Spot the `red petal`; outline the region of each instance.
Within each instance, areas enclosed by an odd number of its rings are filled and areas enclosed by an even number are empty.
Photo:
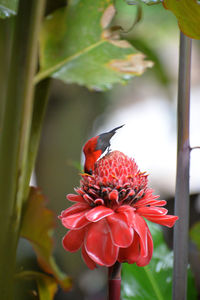
[[[94,200],[94,204],[97,205],[104,205],[104,200],[100,198],[96,198],[98,199]]]
[[[63,243],[63,247],[68,251],[73,252],[77,251],[81,246],[83,242],[85,233],[85,227],[84,229],[76,230],[72,230],[68,231],[68,232],[64,237],[62,243]]]
[[[145,256],[139,256],[141,257],[137,260],[136,264],[141,267],[146,266],[148,264],[149,264],[150,261],[152,257],[153,253],[153,242],[151,234],[149,230],[148,231],[147,239],[148,243],[148,255],[144,257]]]
[[[130,196],[131,196],[135,195],[135,191],[132,189],[130,189],[126,196],[123,198],[123,202],[124,201]]]
[[[87,202],[89,204],[93,203],[93,198],[88,195],[89,194],[84,194],[83,197],[86,203]]]
[[[132,244],[127,248],[120,248],[119,252],[118,261],[121,262],[128,262],[130,264],[135,263],[138,259],[140,255],[140,238],[137,233],[134,233],[134,238]]]
[[[118,191],[116,190],[112,190],[109,194],[109,200],[111,200],[111,202],[118,202]]]
[[[111,209],[104,206],[98,206],[94,208],[89,210],[85,215],[86,218],[91,222],[96,222],[107,216],[108,216],[114,213],[115,212]]]
[[[91,207],[88,204],[84,203],[77,203],[75,204],[63,211],[62,211],[60,216],[58,217],[61,219],[66,217],[70,215],[72,215],[76,213],[81,212]]]
[[[82,248],[82,257],[89,269],[90,268],[92,270],[96,268],[97,267],[95,262],[89,257],[86,251],[84,245]]]
[[[140,238],[141,254],[142,256],[146,256],[148,254],[147,241],[147,237],[148,227],[146,223],[143,218],[139,215],[138,214],[134,214],[133,223],[133,227],[134,229],[138,234]]]
[[[133,240],[133,230],[132,228],[128,226],[126,217],[121,213],[116,213],[107,217],[107,221],[109,225],[110,230],[112,239],[114,244],[117,246],[122,247],[126,247],[130,246]]]
[[[177,220],[179,219],[178,216],[169,215],[165,215],[163,216],[145,216],[149,221],[160,224],[161,225],[163,225],[169,227],[173,227],[176,221]]]
[[[97,191],[93,190],[95,189],[90,188],[88,191],[89,194],[96,198],[97,196],[98,198],[98,194]]]
[[[118,254],[118,247],[115,246],[112,241],[109,230],[108,225],[105,219],[104,219],[96,223],[93,223],[90,225],[84,242],[86,251],[90,258],[98,264],[104,266],[110,266],[114,264],[116,262]]]
[[[133,220],[135,213],[135,208],[132,207],[128,205],[123,205],[119,207],[116,211],[117,213],[121,213],[126,217],[127,223],[130,226],[132,226],[133,222]]]
[[[167,209],[160,207],[141,207],[137,209],[137,213],[141,215],[142,216],[146,217],[151,216],[155,216],[166,215],[168,211]]]
[[[69,201],[82,203],[86,203],[86,202],[82,196],[73,194],[68,194],[66,197]]]
[[[75,192],[80,195],[84,195],[86,193],[80,188],[74,188]]]
[[[167,202],[164,200],[160,200],[148,199],[150,200],[146,199],[142,199],[138,201],[134,204],[135,209],[136,208],[139,207],[147,206],[145,205],[158,206],[165,206]]]
[[[89,211],[87,210],[85,210],[85,211],[71,215],[65,218],[62,218],[62,222],[63,226],[64,226],[69,229],[74,229],[74,230],[83,228],[85,226],[90,223],[85,217],[85,212]]]

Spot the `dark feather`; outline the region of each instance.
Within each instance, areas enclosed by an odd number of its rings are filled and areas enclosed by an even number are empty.
[[[97,144],[95,150],[101,150],[103,154],[103,152],[110,146],[110,140],[112,137],[116,132],[116,130],[117,130],[124,126],[125,125],[120,125],[122,126],[119,126],[115,128],[110,131],[99,135],[97,142]]]

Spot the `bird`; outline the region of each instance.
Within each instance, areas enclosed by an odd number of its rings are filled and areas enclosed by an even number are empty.
[[[92,175],[93,171],[94,171],[95,163],[100,156],[108,149],[108,153],[109,152],[110,142],[110,140],[112,137],[116,132],[116,131],[124,126],[124,124],[122,125],[117,127],[113,129],[108,132],[103,133],[97,136],[93,137],[86,142],[83,148],[83,150],[85,157],[84,172],[90,175]]]

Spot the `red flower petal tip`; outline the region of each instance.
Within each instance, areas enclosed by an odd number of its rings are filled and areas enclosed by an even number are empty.
[[[159,196],[153,195],[153,190],[147,186],[148,182],[148,177],[145,172],[140,172],[134,160],[130,158],[118,151],[113,151],[106,155],[95,163],[94,173],[91,175],[84,173],[81,176],[80,187],[75,189],[77,194],[71,194],[67,195],[67,199],[76,203],[64,211],[63,211],[59,217],[65,227],[69,229],[63,240],[63,245],[66,250],[73,252],[82,249],[82,256],[85,262],[90,269],[94,269],[97,265],[108,266],[112,265],[117,261],[122,262],[135,263],[139,266],[145,266],[150,262],[153,252],[153,244],[152,237],[145,219],[171,228],[179,217],[167,215],[167,210],[162,207],[166,204],[166,200],[158,200]]]

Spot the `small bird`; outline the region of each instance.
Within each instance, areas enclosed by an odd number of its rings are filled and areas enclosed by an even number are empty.
[[[95,163],[100,156],[104,153],[107,148],[108,148],[109,151],[110,144],[110,140],[117,130],[124,126],[125,125],[122,125],[115,128],[108,132],[104,133],[101,134],[95,137],[94,137],[87,141],[83,148],[83,150],[85,157],[84,172],[89,174],[92,175],[92,173],[94,170]]]

